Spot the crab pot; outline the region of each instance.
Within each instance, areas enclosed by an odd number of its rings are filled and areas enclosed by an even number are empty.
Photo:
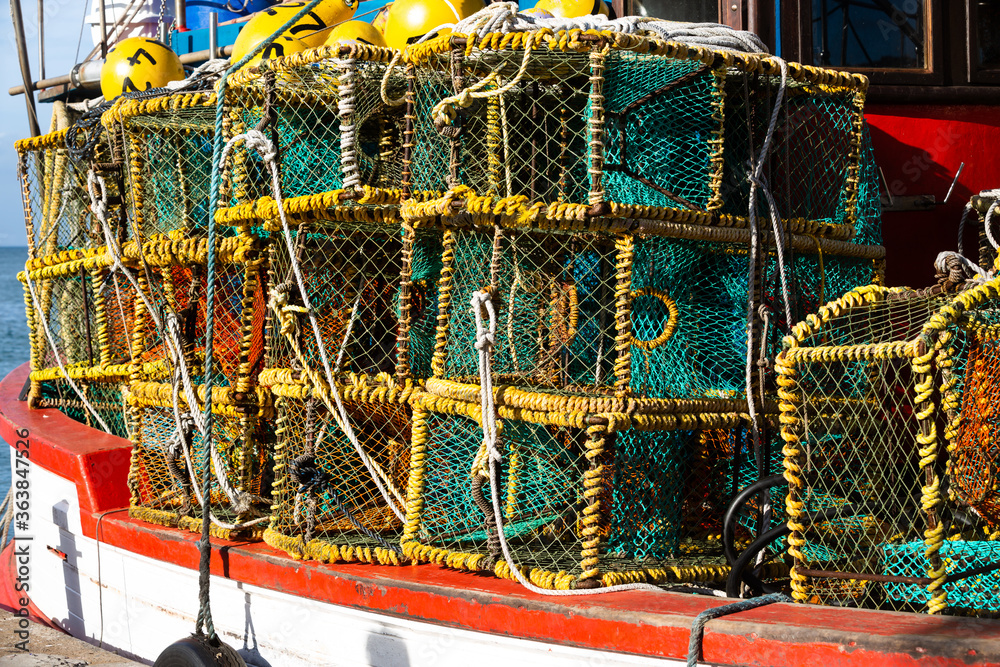
[[[55,255],[61,251],[97,248],[105,244],[105,236],[101,226],[91,209],[88,190],[89,156],[79,151],[89,140],[81,133],[68,138],[68,131],[64,129],[40,136],[15,142],[18,159],[18,173],[21,185],[30,259]],[[99,125],[93,131],[94,144],[89,155],[97,159],[108,159],[109,152],[106,134]],[[108,222],[114,234],[125,235],[116,207],[111,207]],[[115,179],[107,179],[106,185],[109,196],[119,195],[118,183]]]
[[[128,480],[131,495],[130,516],[144,521],[183,528],[195,532],[201,532],[202,514],[198,496],[203,490],[202,472],[209,450],[199,431],[188,423],[178,426],[172,401],[173,388],[168,384],[133,382],[126,392],[126,400],[130,407],[131,435],[133,450]],[[211,527],[213,536],[225,539],[259,539],[266,527],[270,508],[274,439],[272,427],[273,411],[269,406],[235,401],[229,391],[217,388],[213,393],[212,444],[215,453],[210,462],[211,485],[210,508],[216,520]],[[198,385],[196,389],[200,402],[205,398],[204,386]],[[182,397],[178,408],[183,416],[189,411]]]
[[[406,376],[427,377],[433,347],[437,286],[441,263],[440,234],[429,230],[406,230],[398,223],[352,223],[318,219],[297,226],[292,238],[294,253],[290,254],[284,238],[280,233],[271,240],[270,337],[267,365],[272,368],[305,367],[325,378],[324,354],[334,374],[353,372],[371,374],[400,372]],[[321,351],[296,278],[295,267],[301,272],[308,300],[317,321],[322,347]]]
[[[995,383],[989,362],[993,356],[994,284],[987,283],[953,296],[934,289],[919,291],[871,286],[854,291],[820,309],[818,314],[795,326],[778,361],[786,476],[789,480],[789,553],[795,564],[792,573],[793,595],[800,601],[912,611],[977,613],[997,611],[991,601],[996,585],[989,565],[1000,557],[993,479],[1000,469],[992,451],[990,393]]]
[[[185,236],[204,234],[208,225],[211,172],[216,111],[216,96],[210,92],[191,92],[150,99],[134,99],[121,102],[102,119],[114,135],[121,138],[127,185],[127,197],[130,225],[144,240],[171,232]]]
[[[336,407],[330,396],[319,397],[287,369],[266,371],[263,379],[277,399],[274,501],[270,526],[264,536],[267,543],[298,558],[332,562],[359,561],[395,565],[404,562],[399,544],[410,455],[411,410],[405,399],[409,392],[386,377],[351,376],[339,389],[348,419],[364,459],[329,410]]]
[[[721,517],[726,489],[732,448],[745,446],[744,416],[737,414],[694,414],[677,405],[678,412],[634,415],[630,422],[620,414],[550,411],[557,404],[542,394],[497,391],[501,460],[492,474],[485,454],[479,404],[427,393],[418,394],[414,400],[412,451],[403,548],[409,557],[513,579],[513,573],[503,555],[497,525],[499,520],[515,566],[536,585],[548,588],[593,587],[631,581],[711,581],[726,577],[727,569],[721,563]],[[493,511],[494,483],[501,516]]]
[[[434,378],[470,385],[479,384],[478,350],[474,346],[477,325],[469,302],[474,292],[488,290],[496,313],[492,369],[497,384],[552,393],[665,400],[684,399],[735,399],[746,395],[747,307],[750,296],[749,233],[741,230],[704,234],[705,228],[649,222],[630,231],[567,232],[499,226],[488,229],[455,221],[444,226],[437,340],[432,366]],[[783,264],[788,280],[793,319],[813,313],[826,300],[879,279],[883,248],[796,236]],[[761,333],[765,356],[776,354],[786,319],[776,250],[765,248],[756,285],[767,320]]]
[[[862,111],[867,81],[864,77],[791,64],[783,85],[779,62],[766,56],[726,53],[631,35],[598,36],[557,33],[443,37],[410,50],[412,88],[414,92],[414,155],[411,185],[414,192],[446,192],[446,196],[405,203],[404,214],[414,219],[446,214],[457,203],[473,216],[571,226],[602,219],[645,218],[708,225],[745,227],[750,213],[747,165],[757,157],[777,105],[772,147],[760,173],[775,194],[779,214],[790,230],[844,240],[853,237],[859,216],[859,195],[878,198],[874,170],[860,168],[870,160]],[[861,176],[870,181],[859,191]]]
[[[280,174],[280,190],[288,211],[324,211],[340,220],[361,221],[376,219],[399,204],[402,171],[405,79],[401,68],[386,73],[392,51],[360,43],[350,46],[323,47],[247,67],[231,77],[226,100],[226,137],[233,137],[262,125],[264,134],[274,142]],[[236,144],[222,174],[225,206],[219,216],[235,225],[264,210],[276,218],[271,170],[258,153],[242,143]],[[386,76],[386,97],[400,103],[387,105],[382,96],[383,80]]]

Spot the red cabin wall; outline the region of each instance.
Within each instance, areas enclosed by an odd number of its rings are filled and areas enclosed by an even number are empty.
[[[939,251],[956,249],[958,228],[964,205],[972,195],[986,189],[1000,188],[1000,159],[996,156],[1000,143],[1000,110],[992,106],[893,105],[871,104],[866,107],[877,164],[881,167],[893,196],[934,195],[937,202],[942,202],[961,163],[965,161],[965,167],[947,204],[938,204],[933,211],[901,212],[885,212],[883,216],[884,243],[887,249],[886,280],[889,285],[927,286],[934,282],[933,262]],[[978,257],[977,225],[970,224],[965,233],[965,253],[974,260]]]

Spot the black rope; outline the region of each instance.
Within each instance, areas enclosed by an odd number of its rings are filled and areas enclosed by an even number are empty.
[[[388,543],[382,536],[365,526],[341,501],[330,476],[316,464],[315,455],[305,454],[293,460],[289,465],[289,475],[298,485],[298,493],[303,494],[313,494],[326,493],[336,509],[344,515],[355,529],[384,548],[402,557],[404,554],[399,546]]]
[[[701,655],[702,643],[704,632],[704,628],[708,621],[727,615],[741,612],[778,602],[792,602],[792,598],[780,593],[776,593],[761,597],[744,600],[730,604],[706,610],[697,616],[691,627],[687,660],[687,667],[696,667]]]

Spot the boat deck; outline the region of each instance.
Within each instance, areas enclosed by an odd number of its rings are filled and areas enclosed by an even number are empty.
[[[387,567],[364,564],[326,564],[298,561],[262,543],[212,541],[212,574],[321,602],[450,627],[505,636],[636,655],[680,659],[686,658],[691,624],[701,611],[728,603],[723,598],[667,592],[655,593],[637,591],[578,597],[537,596],[513,582],[430,565]],[[825,667],[887,665],[993,664],[1000,659],[1000,621],[786,604],[775,604],[709,621],[704,635],[702,662],[720,665],[821,665]],[[135,520],[127,515],[128,493],[126,485],[131,443],[84,426],[55,410],[31,410],[17,399],[29,371],[24,364],[0,383],[0,436],[13,445],[28,432],[31,463],[76,483],[79,496],[82,528],[86,537],[194,571],[198,566],[198,535]]]

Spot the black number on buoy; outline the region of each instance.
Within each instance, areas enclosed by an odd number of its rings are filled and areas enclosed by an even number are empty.
[[[286,9],[300,7],[305,6],[306,2],[293,2],[282,4],[282,10]],[[270,16],[276,16],[279,12],[273,8],[269,8],[264,10],[265,13]]]
[[[284,54],[283,46],[273,41],[265,50],[262,56],[261,56],[263,60],[267,60],[278,57],[282,57]]]
[[[127,58],[129,64],[134,66],[139,64],[141,57],[144,56],[148,59],[150,64],[155,65],[156,61],[151,54],[144,49],[140,48],[131,56]]]
[[[132,81],[127,75],[122,82],[122,92],[142,92]],[[144,90],[149,90],[152,86],[151,82],[147,81],[146,86]]]
[[[307,22],[298,24],[289,29],[289,33],[293,35],[303,31],[316,31],[321,30],[327,27],[324,21],[317,15],[311,11],[306,14],[306,17],[310,18],[316,23],[311,23]]]

